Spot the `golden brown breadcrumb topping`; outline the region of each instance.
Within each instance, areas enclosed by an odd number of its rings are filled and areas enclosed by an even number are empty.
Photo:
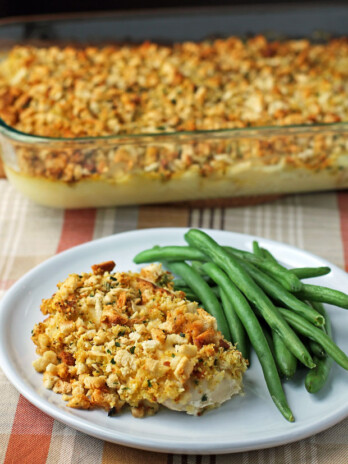
[[[188,42],[167,46],[146,42],[140,45],[109,46],[102,48],[88,47],[79,49],[71,46],[61,49],[57,47],[41,48],[19,46],[12,49],[0,68],[0,116],[10,125],[26,133],[56,137],[75,137],[174,131],[186,131],[264,126],[335,122],[348,120],[348,42],[346,38],[332,40],[325,44],[312,44],[307,40],[268,41],[262,36],[257,36],[244,42],[235,37],[197,43]]]

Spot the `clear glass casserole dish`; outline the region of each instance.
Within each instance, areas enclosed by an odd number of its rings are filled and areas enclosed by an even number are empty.
[[[167,202],[201,199],[348,188],[348,122],[262,127],[249,127],[238,129],[204,130],[75,138],[61,138],[43,137],[19,132],[0,119],[1,153],[7,178],[23,193],[38,203],[54,207],[75,208]],[[322,40],[325,34],[339,36],[344,34],[348,18],[348,8],[343,5],[334,5],[329,8],[319,6],[273,7],[255,8],[252,13],[243,8],[191,10],[178,12],[159,12],[86,15],[33,20],[19,23],[11,20],[0,25],[0,44],[5,53],[15,43],[32,43],[42,45],[66,43],[97,43],[157,41],[168,42],[192,40],[199,41],[217,34],[221,36],[236,35],[244,38],[248,32],[254,35],[271,30],[274,37],[307,37]]]

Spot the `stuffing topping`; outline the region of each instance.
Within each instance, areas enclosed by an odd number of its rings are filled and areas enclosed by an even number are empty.
[[[186,131],[264,126],[339,122],[348,120],[347,92],[348,60],[348,42],[346,38],[334,39],[325,44],[312,44],[307,40],[268,41],[264,36],[256,36],[244,42],[236,37],[198,43],[187,42],[166,46],[148,42],[137,45],[77,48],[70,46],[63,48],[56,47],[40,48],[29,46],[15,46],[0,66],[0,116],[8,124],[26,133],[55,137],[76,137],[175,131]]]

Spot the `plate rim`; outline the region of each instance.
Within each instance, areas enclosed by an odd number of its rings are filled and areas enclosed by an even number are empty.
[[[247,439],[245,444],[242,440],[239,446],[230,446],[224,442],[214,445],[195,442],[189,446],[174,442],[166,442],[164,438],[160,439],[138,438],[118,430],[111,431],[102,426],[96,426],[88,420],[76,417],[50,403],[24,382],[9,361],[10,357],[6,358],[7,351],[5,347],[8,337],[0,336],[0,367],[9,381],[29,402],[45,413],[57,420],[77,430],[105,441],[144,450],[168,453],[201,454],[199,455],[233,453],[264,449],[289,444],[310,437],[331,427],[348,417],[348,403],[342,406],[339,413],[333,412],[317,425],[306,426],[304,430],[296,430],[292,432],[285,432],[275,438],[257,439]],[[0,302],[0,333],[3,334],[4,330],[3,321],[6,314],[6,306],[16,294],[19,288],[43,267],[54,261],[64,260],[65,256],[85,248],[93,247],[96,243],[111,241],[121,236],[140,235],[150,235],[159,231],[168,230],[178,232],[182,236],[190,227],[158,227],[154,228],[140,229],[118,233],[83,243],[55,255],[45,260],[27,272],[11,286]],[[324,259],[312,253],[282,242],[254,235],[218,229],[199,228],[210,234],[226,234],[242,238],[249,243],[256,239],[266,244],[276,244],[290,251],[296,251],[310,258],[318,260],[324,265],[330,266],[332,270],[348,277],[344,270]]]

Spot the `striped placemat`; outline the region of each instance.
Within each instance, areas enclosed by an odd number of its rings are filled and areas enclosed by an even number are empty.
[[[0,183],[0,298],[13,283],[31,268],[53,255],[78,244],[115,233],[142,228],[180,226],[205,227],[254,234],[291,244],[317,254],[341,267],[348,266],[348,193],[328,193],[290,196],[267,204],[237,208],[222,207],[208,208],[153,206],[95,209],[68,211],[53,210],[35,205],[15,191],[4,178]],[[52,419],[34,407],[17,392],[0,370],[0,462],[16,464],[100,464],[136,464],[235,464],[261,463],[269,464],[310,463],[315,464],[348,463],[348,419],[327,431],[300,442],[266,450],[217,456],[197,456],[171,455],[141,451],[107,443],[80,433]]]

